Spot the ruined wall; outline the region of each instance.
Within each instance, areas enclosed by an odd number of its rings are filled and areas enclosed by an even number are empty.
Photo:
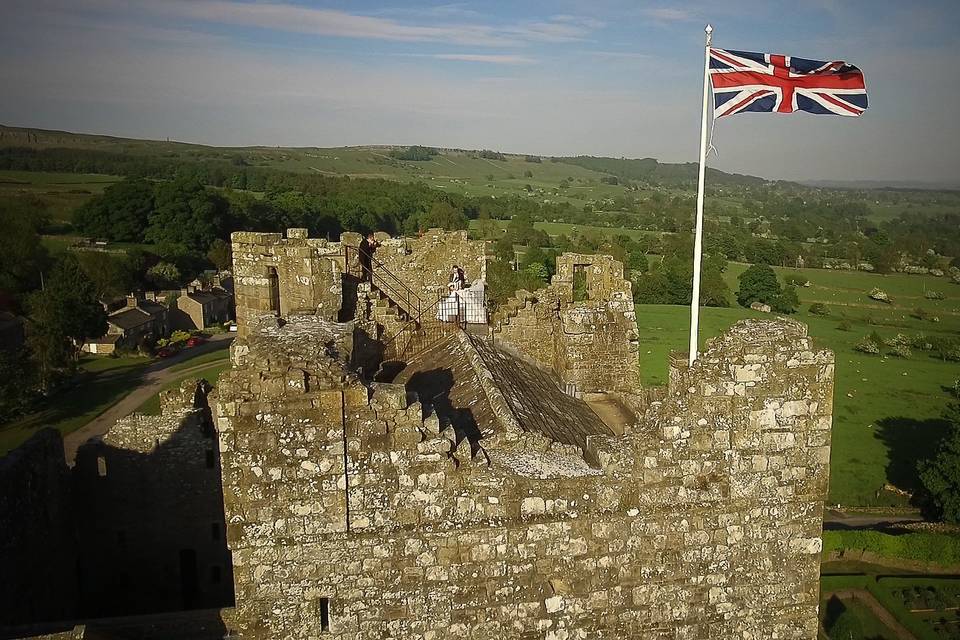
[[[486,278],[486,245],[484,241],[470,240],[466,231],[445,231],[441,229],[430,229],[420,237],[384,239],[374,255],[386,268],[414,290],[426,305],[431,305],[441,296],[446,294],[452,267],[455,263],[462,268],[469,283]]]
[[[692,371],[678,372],[667,399],[653,405],[643,425],[626,436],[590,436],[586,460],[564,448],[534,451],[493,438],[473,447],[420,408],[399,385],[364,386],[341,367],[349,359],[346,329],[314,319],[294,319],[283,326],[266,326],[233,348],[236,366],[220,383],[218,413],[229,539],[235,562],[238,626],[244,638],[513,638],[753,638],[816,638],[821,514],[827,486],[833,364],[830,352],[814,352],[802,326],[782,321],[744,321],[709,347]]]
[[[294,312],[316,313],[327,319],[336,320],[341,308],[343,262],[341,244],[322,239],[309,239],[305,229],[288,229],[285,239],[280,233],[233,232],[232,237],[236,315],[239,335],[245,335],[248,328],[258,316],[274,313],[275,302],[279,299],[279,316]]]
[[[575,385],[579,392],[620,392],[634,395],[640,392],[638,334],[630,281],[624,279],[622,264],[609,256],[566,253],[557,258],[557,271],[549,286],[533,292],[521,291],[499,309],[494,319],[494,329],[497,336],[556,372],[564,382]],[[575,287],[574,278],[582,278]]]
[[[82,551],[77,565],[82,596],[82,611],[87,618],[226,606],[233,603],[231,561],[226,545],[217,442],[206,404],[205,391],[194,379],[162,395],[162,416],[131,415],[119,421],[99,440],[81,445],[73,473],[79,543]]]
[[[42,429],[20,446],[0,458],[0,594],[0,627],[39,621],[64,619],[76,615],[77,587],[74,570],[76,564],[77,548],[71,524],[73,515],[70,499],[69,471],[65,462],[62,438],[55,429]]]

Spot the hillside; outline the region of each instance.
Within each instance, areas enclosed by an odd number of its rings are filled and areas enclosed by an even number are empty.
[[[508,194],[554,196],[560,201],[611,198],[624,193],[623,181],[640,188],[655,187],[687,190],[695,185],[697,166],[693,164],[666,164],[650,158],[633,159],[580,156],[554,158],[458,149],[436,149],[430,160],[405,160],[395,157],[399,148],[390,146],[366,146],[327,148],[313,147],[215,147],[179,142],[142,140],[37,129],[0,126],[0,150],[29,149],[41,154],[56,149],[71,149],[103,154],[131,156],[186,162],[224,161],[233,164],[301,173],[426,182],[433,187],[472,196]],[[755,187],[767,184],[766,179],[709,169],[711,183]]]

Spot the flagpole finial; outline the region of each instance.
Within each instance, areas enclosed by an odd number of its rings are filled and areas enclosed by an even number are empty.
[[[712,36],[713,28],[710,24],[707,24],[704,30],[706,34],[706,38],[707,44],[708,46],[710,44],[712,40]]]

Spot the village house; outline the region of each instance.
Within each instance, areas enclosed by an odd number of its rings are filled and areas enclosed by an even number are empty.
[[[169,335],[170,327],[167,307],[153,296],[146,296],[141,292],[133,292],[126,297],[126,306],[109,314],[107,318],[108,330],[104,336],[89,339],[83,346],[84,351],[95,354],[109,355],[122,348],[135,349],[142,345],[148,344]]]
[[[219,286],[204,288],[199,281],[194,281],[184,289],[176,300],[175,305],[171,310],[173,316],[172,323],[174,328],[188,331],[206,328],[216,324],[221,324],[232,319],[233,295]]]

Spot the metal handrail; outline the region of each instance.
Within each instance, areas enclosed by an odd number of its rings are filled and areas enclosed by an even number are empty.
[[[466,330],[471,310],[475,311],[471,305],[463,305],[458,301],[455,319],[451,320],[440,320],[435,318],[438,307],[447,300],[449,294],[442,294],[425,310],[420,323],[416,325],[410,323],[384,342],[384,354],[395,360],[402,359],[405,355],[413,355],[429,348],[434,344],[447,336],[460,330]],[[411,354],[411,345],[415,345],[415,351]],[[486,313],[485,300],[482,304]],[[408,336],[406,342],[402,340]]]
[[[422,320],[422,301],[418,294],[407,285],[381,262],[371,255],[371,285],[383,292],[409,316],[418,323]],[[351,252],[356,252],[359,259],[359,249],[346,245],[344,254],[345,258],[345,270],[351,272]],[[362,266],[360,276],[363,277]]]
[[[436,333],[439,328],[441,333],[452,323],[444,323],[432,318],[436,308],[444,298],[441,296],[424,310],[420,320],[416,323],[409,323],[384,342],[384,354],[392,352],[393,359],[398,359],[406,353],[409,346],[418,336],[426,338],[428,334]],[[401,347],[397,346],[406,335],[410,337]],[[459,327],[459,322],[452,326]]]

